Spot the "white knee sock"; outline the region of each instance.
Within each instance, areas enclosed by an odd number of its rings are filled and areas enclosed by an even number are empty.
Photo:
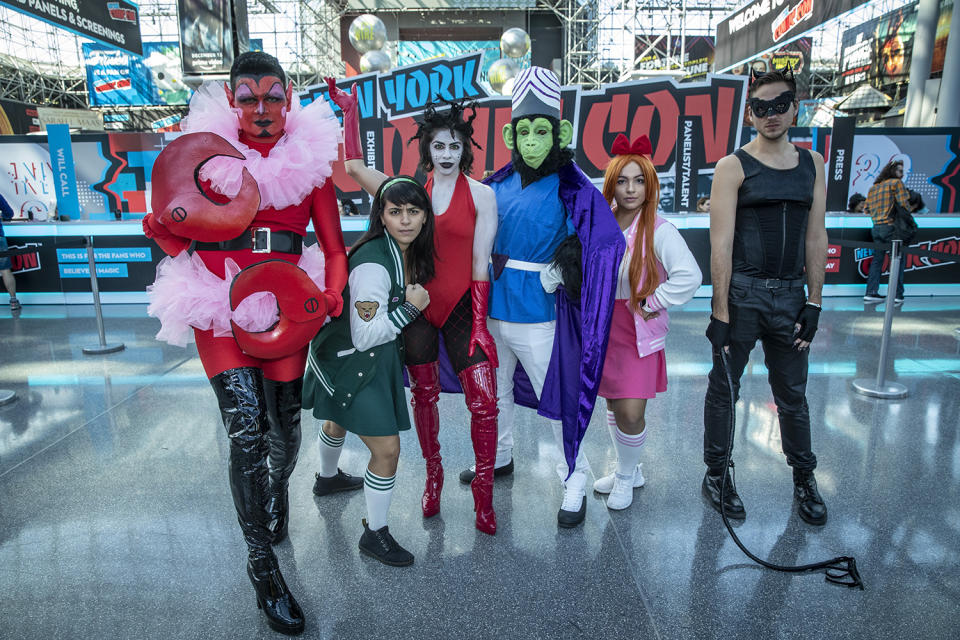
[[[319,470],[319,477],[329,478],[335,476],[338,470],[338,463],[344,442],[345,437],[335,438],[325,433],[321,428],[319,434],[320,461]]]
[[[368,467],[364,480],[364,494],[366,502],[368,527],[372,530],[377,530],[387,525],[387,514],[389,510],[396,475],[388,477],[381,477],[371,472]]]
[[[646,430],[636,435],[626,434],[617,427],[614,413],[607,410],[607,422],[618,457],[616,471],[619,475],[632,477],[639,462],[641,450],[646,438]]]

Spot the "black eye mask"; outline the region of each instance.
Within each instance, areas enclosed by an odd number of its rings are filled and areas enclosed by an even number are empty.
[[[793,91],[788,90],[771,100],[764,100],[757,98],[750,98],[749,103],[751,110],[755,117],[762,118],[775,114],[784,114],[789,110],[790,106],[795,100],[795,95]]]

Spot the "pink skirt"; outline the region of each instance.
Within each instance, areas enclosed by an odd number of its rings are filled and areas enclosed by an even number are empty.
[[[667,390],[666,361],[664,351],[660,350],[642,358],[638,355],[636,331],[634,324],[634,316],[623,300],[617,300],[614,309],[606,358],[598,393],[601,397],[609,399],[634,398],[650,399]]]

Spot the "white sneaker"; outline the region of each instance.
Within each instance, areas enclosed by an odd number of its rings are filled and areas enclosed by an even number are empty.
[[[598,493],[608,494],[612,491],[614,484],[616,474],[612,473],[595,481],[592,489]],[[642,472],[642,463],[639,463],[635,470],[633,480],[633,488],[638,488],[644,486],[645,482]]]
[[[612,510],[620,510],[625,509],[631,505],[633,500],[633,488],[631,478],[622,476],[615,474],[613,486],[606,503],[608,508]]]

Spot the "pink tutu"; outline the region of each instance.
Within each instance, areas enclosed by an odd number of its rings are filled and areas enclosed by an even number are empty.
[[[176,346],[183,347],[194,338],[192,329],[213,330],[215,338],[232,335],[231,319],[246,331],[255,332],[267,330],[277,322],[279,315],[275,294],[268,292],[257,292],[247,297],[231,313],[229,299],[230,284],[240,270],[234,259],[226,258],[224,264],[225,279],[220,278],[208,270],[199,256],[184,251],[175,257],[166,257],[158,263],[155,283],[147,287],[148,315],[160,319],[161,327],[155,338]],[[298,265],[320,289],[324,290],[324,256],[318,245],[305,246]]]
[[[184,132],[212,132],[226,139],[245,156],[243,160],[221,156],[213,157],[200,168],[200,179],[209,180],[214,190],[232,199],[239,191],[242,179],[242,169],[246,167],[257,183],[261,198],[260,209],[273,208],[282,209],[301,202],[313,189],[321,186],[332,174],[332,163],[338,160],[340,142],[342,138],[339,123],[325,99],[318,99],[302,108],[296,98],[287,116],[284,135],[266,157],[240,142],[238,116],[230,107],[222,84],[210,82],[201,86],[191,99],[188,116],[182,121],[181,128]]]

